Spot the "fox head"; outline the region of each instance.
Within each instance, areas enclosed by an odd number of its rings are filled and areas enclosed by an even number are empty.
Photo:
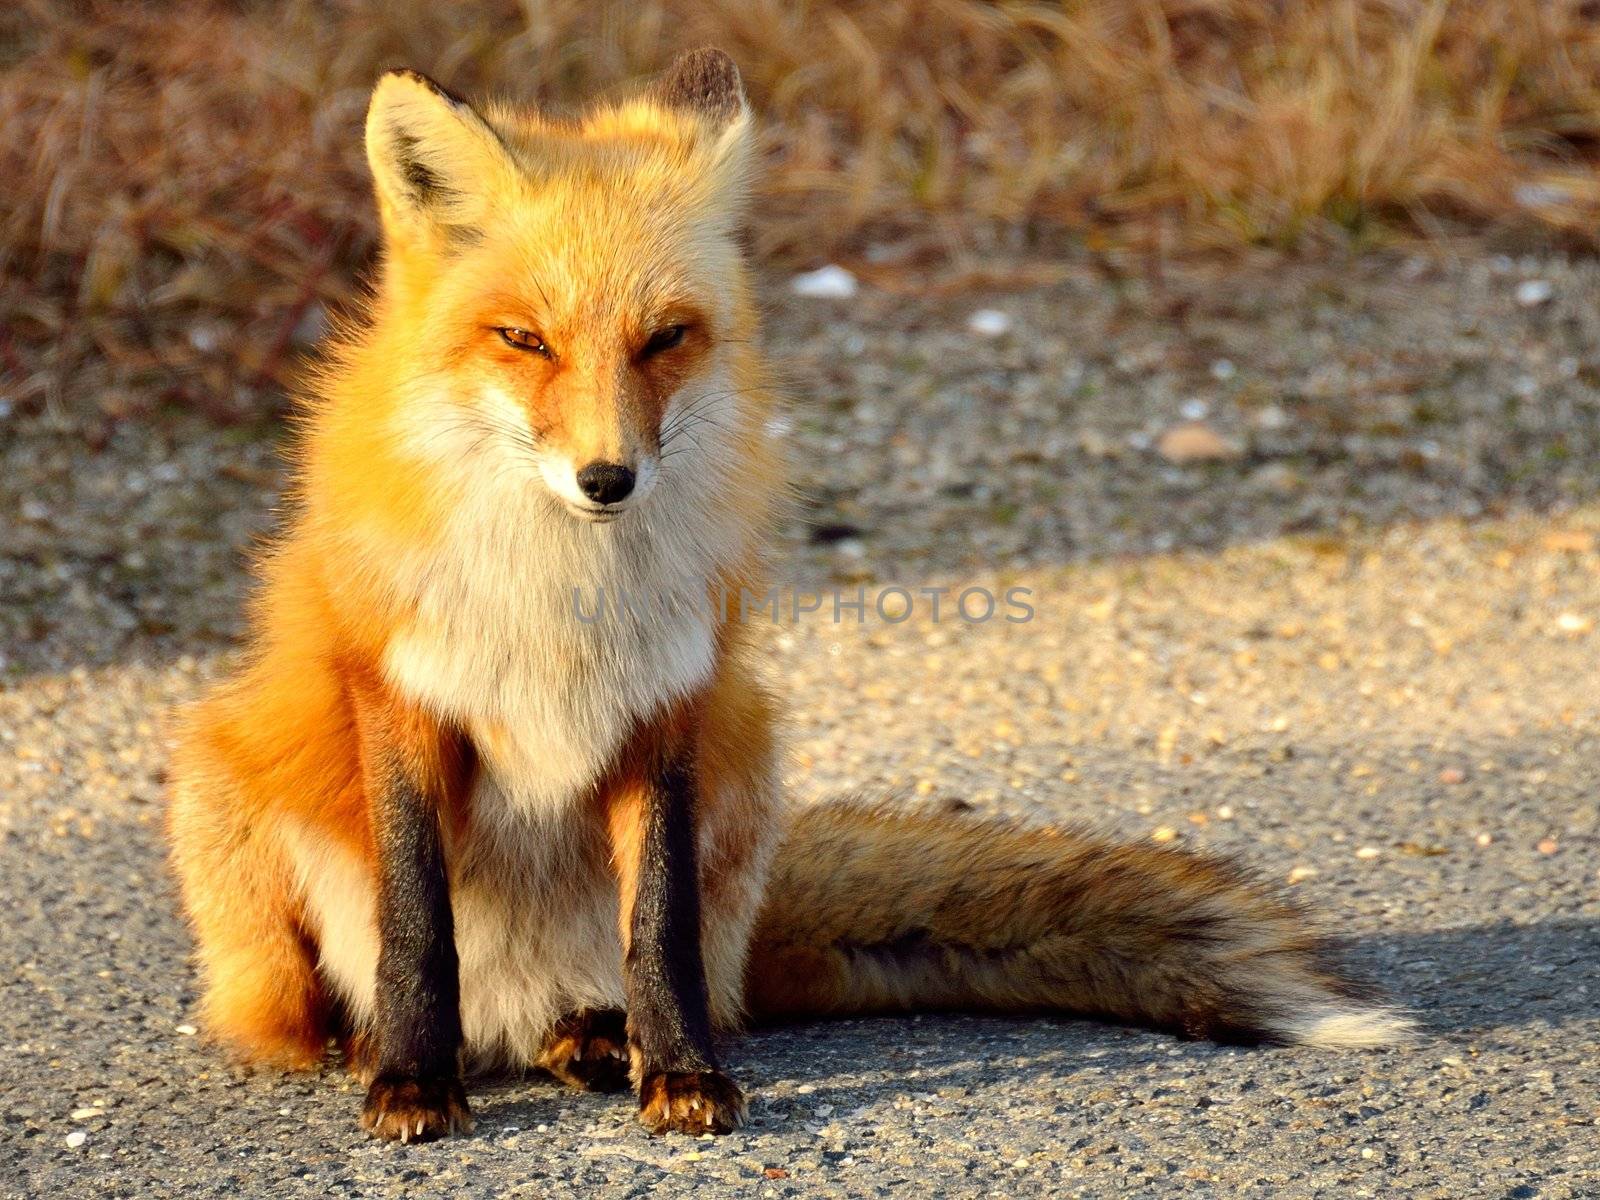
[[[409,70],[386,73],[375,88],[366,122],[366,146],[381,215],[384,254],[376,301],[379,352],[415,399],[412,415],[418,444],[490,447],[526,486],[545,487],[574,518],[605,523],[646,502],[675,454],[729,424],[724,402],[739,391],[738,364],[754,331],[739,237],[751,158],[751,123],[738,72],[726,54],[710,49],[685,53],[648,91],[569,120],[504,106],[475,107]]]

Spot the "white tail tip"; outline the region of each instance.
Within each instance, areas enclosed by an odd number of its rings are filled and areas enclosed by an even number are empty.
[[[1293,1044],[1330,1048],[1374,1048],[1404,1044],[1415,1039],[1417,1032],[1416,1022],[1398,1010],[1381,1007],[1354,1007],[1329,1005],[1277,1022],[1276,1029]]]

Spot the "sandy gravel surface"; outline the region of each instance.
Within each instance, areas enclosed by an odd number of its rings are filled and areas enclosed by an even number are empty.
[[[41,415],[13,414],[0,434],[0,880],[5,1065],[0,1075],[0,1194],[22,1196],[557,1195],[836,1196],[1600,1197],[1600,628],[1600,272],[1593,266],[1469,257],[1111,279],[1086,267],[1023,289],[929,294],[887,267],[851,300],[796,300],[774,280],[772,341],[789,363],[801,504],[782,544],[781,577],[801,589],[907,587],[918,599],[910,620],[833,623],[830,610],[772,630],[773,672],[794,697],[792,786],[802,800],[857,788],[1108,828],[1243,854],[1350,937],[1349,956],[1427,1025],[1417,1047],[1377,1054],[1221,1049],[1087,1023],[940,1017],[839,1023],[757,1034],[728,1047],[729,1065],[755,1095],[749,1129],[717,1142],[647,1138],[622,1102],[513,1078],[475,1083],[476,1135],[406,1150],[370,1143],[354,1123],[359,1094],[343,1079],[242,1074],[191,1033],[192,982],[159,847],[166,711],[224,665],[239,627],[242,549],[265,528],[280,478],[268,430],[216,431],[179,418],[159,429],[121,429],[98,454]],[[1030,622],[932,620],[921,588],[1029,588]],[[982,308],[1009,319],[997,337],[967,327]]]

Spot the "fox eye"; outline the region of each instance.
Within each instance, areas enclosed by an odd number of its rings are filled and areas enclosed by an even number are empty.
[[[678,346],[683,340],[687,328],[680,323],[659,329],[652,334],[640,352],[640,357],[647,358]]]
[[[549,349],[540,336],[528,330],[512,327],[504,327],[497,330],[506,343],[514,347],[536,353],[546,357],[552,357]]]

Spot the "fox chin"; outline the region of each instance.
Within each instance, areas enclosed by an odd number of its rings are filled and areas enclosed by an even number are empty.
[[[741,236],[755,156],[750,112],[734,63],[710,49],[686,54],[640,94],[563,121],[509,105],[472,106],[415,72],[385,74],[371,98],[365,139],[383,231],[382,267],[366,310],[335,337],[303,400],[295,483],[285,527],[263,555],[243,665],[186,714],[175,758],[169,824],[172,859],[197,944],[205,1027],[244,1057],[299,1069],[320,1063],[332,1038],[368,1087],[360,1121],[377,1137],[412,1142],[470,1127],[463,1072],[494,1065],[539,1068],[576,1087],[631,1090],[650,1130],[724,1133],[741,1123],[746,1098],[718,1061],[716,1037],[747,1022],[930,1009],[1083,1014],[1219,1041],[1361,1047],[1401,1041],[1410,1024],[1333,965],[1302,913],[1244,871],[1221,860],[1062,829],[848,802],[786,810],[780,787],[779,702],[759,676],[760,649],[724,598],[763,590],[765,541],[783,493],[783,457]],[[667,597],[646,620],[574,620],[574,590]]]

